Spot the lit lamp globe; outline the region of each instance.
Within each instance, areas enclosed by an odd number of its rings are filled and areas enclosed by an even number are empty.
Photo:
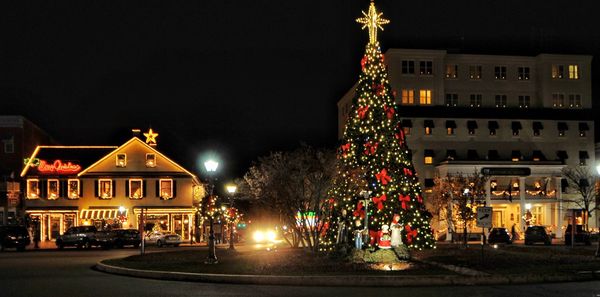
[[[600,164],[596,166],[596,169],[599,175],[600,175]]]
[[[207,172],[212,173],[210,172],[214,172],[217,170],[219,163],[213,160],[208,160],[204,162],[204,165]]]
[[[237,186],[235,185],[227,185],[226,188],[227,192],[231,194],[235,194],[235,193],[237,190]]]

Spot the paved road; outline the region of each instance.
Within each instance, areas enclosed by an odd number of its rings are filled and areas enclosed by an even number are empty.
[[[119,257],[136,254],[138,250],[126,249],[105,251],[101,250],[58,250],[29,251],[21,253],[9,251],[0,254],[0,297],[33,296],[37,297],[52,296],[82,296],[107,296],[114,297],[137,296],[281,296],[289,297],[298,296],[440,296],[448,297],[459,296],[528,296],[571,296],[600,297],[600,281],[579,283],[548,284],[515,286],[457,287],[373,288],[360,288],[264,286],[194,283],[151,280],[112,275],[92,270],[91,267],[100,259]],[[205,252],[205,248],[196,248],[200,252]],[[168,248],[161,251],[175,249]]]

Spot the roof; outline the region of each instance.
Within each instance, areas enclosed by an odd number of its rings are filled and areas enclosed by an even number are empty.
[[[43,160],[49,163],[52,163],[59,159],[62,163],[71,162],[78,165],[83,169],[89,166],[108,153],[117,148],[117,146],[37,146],[33,153],[28,159],[21,173],[21,177],[22,177],[28,174],[34,175],[40,173],[36,170],[31,171],[30,168],[35,168],[36,160]]]

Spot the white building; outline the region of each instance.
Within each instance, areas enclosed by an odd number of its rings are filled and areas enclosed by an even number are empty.
[[[411,150],[414,164],[425,190],[433,185],[433,177],[459,172],[466,174],[483,170],[490,175],[486,203],[494,207],[493,226],[510,228],[516,224],[522,231],[527,224],[545,225],[560,238],[567,224],[567,214],[578,207],[565,201],[572,196],[561,176],[561,169],[566,166],[586,165],[595,167],[594,117],[592,113],[591,74],[591,56],[541,54],[536,57],[453,54],[443,50],[390,49],[385,53],[391,87],[395,93],[408,144]],[[338,103],[338,131],[341,138],[354,95],[354,86]],[[597,228],[597,220],[591,219],[590,226]],[[532,218],[528,223],[524,221],[525,216]]]

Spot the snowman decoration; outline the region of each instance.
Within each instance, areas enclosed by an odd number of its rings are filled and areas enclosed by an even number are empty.
[[[387,225],[383,225],[382,228],[381,232],[380,230],[379,248],[384,249],[390,249],[391,247],[391,237],[389,233],[389,226]]]

